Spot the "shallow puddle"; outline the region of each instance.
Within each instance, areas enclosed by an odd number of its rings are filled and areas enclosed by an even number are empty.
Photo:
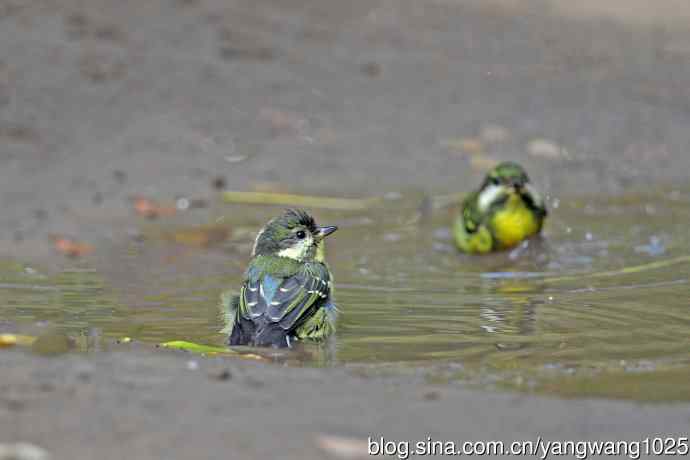
[[[388,201],[384,209],[363,213],[316,212],[319,223],[341,226],[328,248],[328,258],[336,279],[336,298],[341,314],[337,336],[329,345],[300,354],[300,364],[317,365],[357,364],[411,366],[454,363],[430,372],[430,381],[475,382],[571,396],[606,396],[651,400],[690,399],[690,244],[686,227],[690,219],[690,193],[679,191],[649,195],[552,201],[544,238],[507,253],[482,257],[460,255],[454,250],[450,236],[451,209],[443,209],[421,215],[415,197]],[[163,222],[145,225],[144,238],[113,245],[55,275],[45,275],[40,268],[6,261],[0,265],[0,330],[40,334],[42,329],[58,329],[76,338],[77,350],[98,350],[124,335],[149,344],[181,339],[220,346],[225,339],[218,331],[223,327],[217,304],[221,290],[238,287],[256,228],[278,210],[272,208],[235,205],[221,208],[223,216],[213,221],[231,229],[229,240],[203,248],[161,235]]]

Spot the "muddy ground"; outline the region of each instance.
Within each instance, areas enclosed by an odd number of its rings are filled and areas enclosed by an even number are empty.
[[[368,436],[411,441],[426,440],[427,436],[443,441],[512,440],[560,439],[583,440],[640,440],[659,433],[681,435],[688,422],[687,406],[639,406],[628,403],[593,400],[567,401],[469,390],[455,387],[429,385],[414,376],[404,379],[360,376],[345,369],[318,370],[207,359],[195,360],[185,356],[136,352],[30,359],[19,353],[7,352],[0,355],[3,372],[0,400],[0,441],[25,441],[44,447],[58,459],[219,459],[284,459],[369,458],[365,455],[348,457],[344,453],[365,445]],[[338,438],[329,445],[327,436]]]
[[[213,179],[222,175],[230,189],[245,190],[260,187],[327,194],[360,196],[409,189],[433,192],[466,190],[480,179],[467,157],[447,146],[461,138],[491,135],[494,125],[502,126],[504,141],[485,148],[491,158],[523,161],[537,182],[550,193],[617,193],[662,182],[686,182],[690,162],[688,120],[690,113],[690,25],[663,7],[643,24],[621,22],[609,16],[567,16],[547,2],[355,1],[346,3],[315,1],[204,1],[200,0],[3,2],[0,19],[0,176],[2,203],[0,251],[17,257],[39,256],[49,232],[69,233],[87,240],[112,235],[114,219],[131,216],[128,197],[139,194],[161,199],[209,196]],[[527,144],[539,138],[561,145],[567,155],[557,160],[527,154]]]
[[[550,195],[617,194],[687,183],[690,109],[690,28],[687,8],[668,0],[655,10],[617,7],[575,9],[544,2],[266,0],[36,1],[5,0],[0,5],[0,256],[57,268],[69,262],[53,252],[49,234],[67,234],[96,245],[125,238],[137,224],[128,199],[137,193],[163,200],[185,197],[210,198],[220,176],[231,190],[274,189],[357,197],[410,189],[434,192],[464,191],[478,181],[482,166],[453,148],[459,138],[485,138],[484,158],[521,160]],[[4,350],[0,357],[0,442],[25,440],[43,446],[59,458],[325,458],[316,445],[317,432],[360,438],[377,432],[395,438],[520,439],[540,434],[552,438],[633,438],[687,427],[687,407],[643,406],[622,402],[554,400],[449,387],[430,390],[421,378],[390,379],[354,377],[347,369],[318,370],[200,360],[200,368],[189,370],[189,357],[146,352],[71,356],[49,359]],[[528,144],[542,138],[563,149],[530,154]],[[217,210],[205,208],[190,220],[209,221]],[[213,374],[229,367],[231,379],[220,382]]]

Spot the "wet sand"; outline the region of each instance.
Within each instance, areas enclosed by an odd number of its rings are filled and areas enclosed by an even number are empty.
[[[545,2],[513,4],[437,1],[275,1],[168,0],[123,2],[62,0],[57,2],[4,2],[0,7],[0,256],[54,268],[74,263],[54,254],[49,234],[68,234],[97,246],[117,247],[140,223],[132,214],[129,196],[140,194],[168,201],[180,197],[213,197],[212,182],[220,176],[234,191],[261,187],[342,196],[361,196],[408,189],[436,192],[466,190],[480,179],[468,156],[449,150],[447,140],[479,137],[489,126],[500,125],[508,138],[488,149],[487,158],[520,160],[549,194],[618,194],[687,182],[690,108],[690,27],[660,7],[657,17],[620,18],[590,10],[584,16]],[[387,379],[354,377],[347,369],[300,369],[201,359],[197,370],[188,370],[189,357],[149,352],[106,353],[51,358],[1,351],[0,442],[28,440],[46,448],[58,458],[276,458],[325,458],[315,444],[316,432],[359,438],[375,433],[397,438],[478,439],[568,438],[628,438],[670,432],[687,424],[687,406],[643,406],[622,402],[557,400],[446,387],[434,388],[411,376]],[[527,153],[529,141],[542,138],[562,145],[569,155],[556,159]],[[201,209],[187,219],[203,223],[213,218],[218,209]],[[221,383],[211,375],[228,367],[233,377]]]
[[[367,458],[366,454],[356,457],[338,456],[350,446],[362,446],[369,436],[399,441],[435,440],[447,441],[512,440],[598,440],[640,440],[659,433],[680,435],[687,422],[687,405],[643,406],[631,403],[596,400],[570,401],[430,385],[415,376],[403,379],[364,376],[346,369],[306,369],[214,359],[195,359],[186,354],[126,351],[86,356],[68,356],[56,359],[27,356],[21,353],[3,352],[0,357],[3,374],[0,401],[0,441],[28,441],[49,450],[56,459],[106,459],[275,458],[288,459]],[[332,449],[320,447],[325,435],[339,437],[344,447]]]

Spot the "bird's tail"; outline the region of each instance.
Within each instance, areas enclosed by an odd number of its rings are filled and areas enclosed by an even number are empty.
[[[255,325],[250,321],[248,321],[240,317],[233,325],[228,340],[228,345],[233,346],[252,345],[254,340],[255,332]]]
[[[264,324],[257,324],[251,321],[245,319],[240,316],[235,323],[228,340],[229,345],[234,346],[246,345],[264,347],[285,348],[291,346],[289,332],[284,329],[279,325],[274,323]]]
[[[232,291],[227,291],[221,292],[220,299],[218,306],[219,308],[219,313],[223,326],[221,333],[229,335],[233,329],[234,324],[236,319],[239,302],[239,296]]]
[[[262,326],[257,329],[256,334],[253,341],[255,346],[268,346],[278,348],[285,348],[291,346],[289,337],[289,332],[282,328],[279,324],[274,323],[270,323]]]

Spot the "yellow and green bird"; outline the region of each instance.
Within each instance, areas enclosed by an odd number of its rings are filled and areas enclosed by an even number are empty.
[[[541,232],[544,219],[548,214],[541,194],[533,187],[527,174],[521,166],[512,162],[503,162],[492,169],[487,175],[479,190],[472,193],[463,201],[460,213],[454,222],[453,233],[458,249],[468,253],[485,253],[514,247],[524,240]]]
[[[222,295],[222,299],[229,345],[242,345],[282,347],[290,347],[293,341],[306,339],[319,341],[325,339],[334,332],[337,309],[332,299],[332,287],[333,277],[323,257],[324,238],[337,230],[335,226],[318,227],[311,216],[304,211],[291,209],[270,221],[259,231],[254,244],[252,255],[239,296]]]

